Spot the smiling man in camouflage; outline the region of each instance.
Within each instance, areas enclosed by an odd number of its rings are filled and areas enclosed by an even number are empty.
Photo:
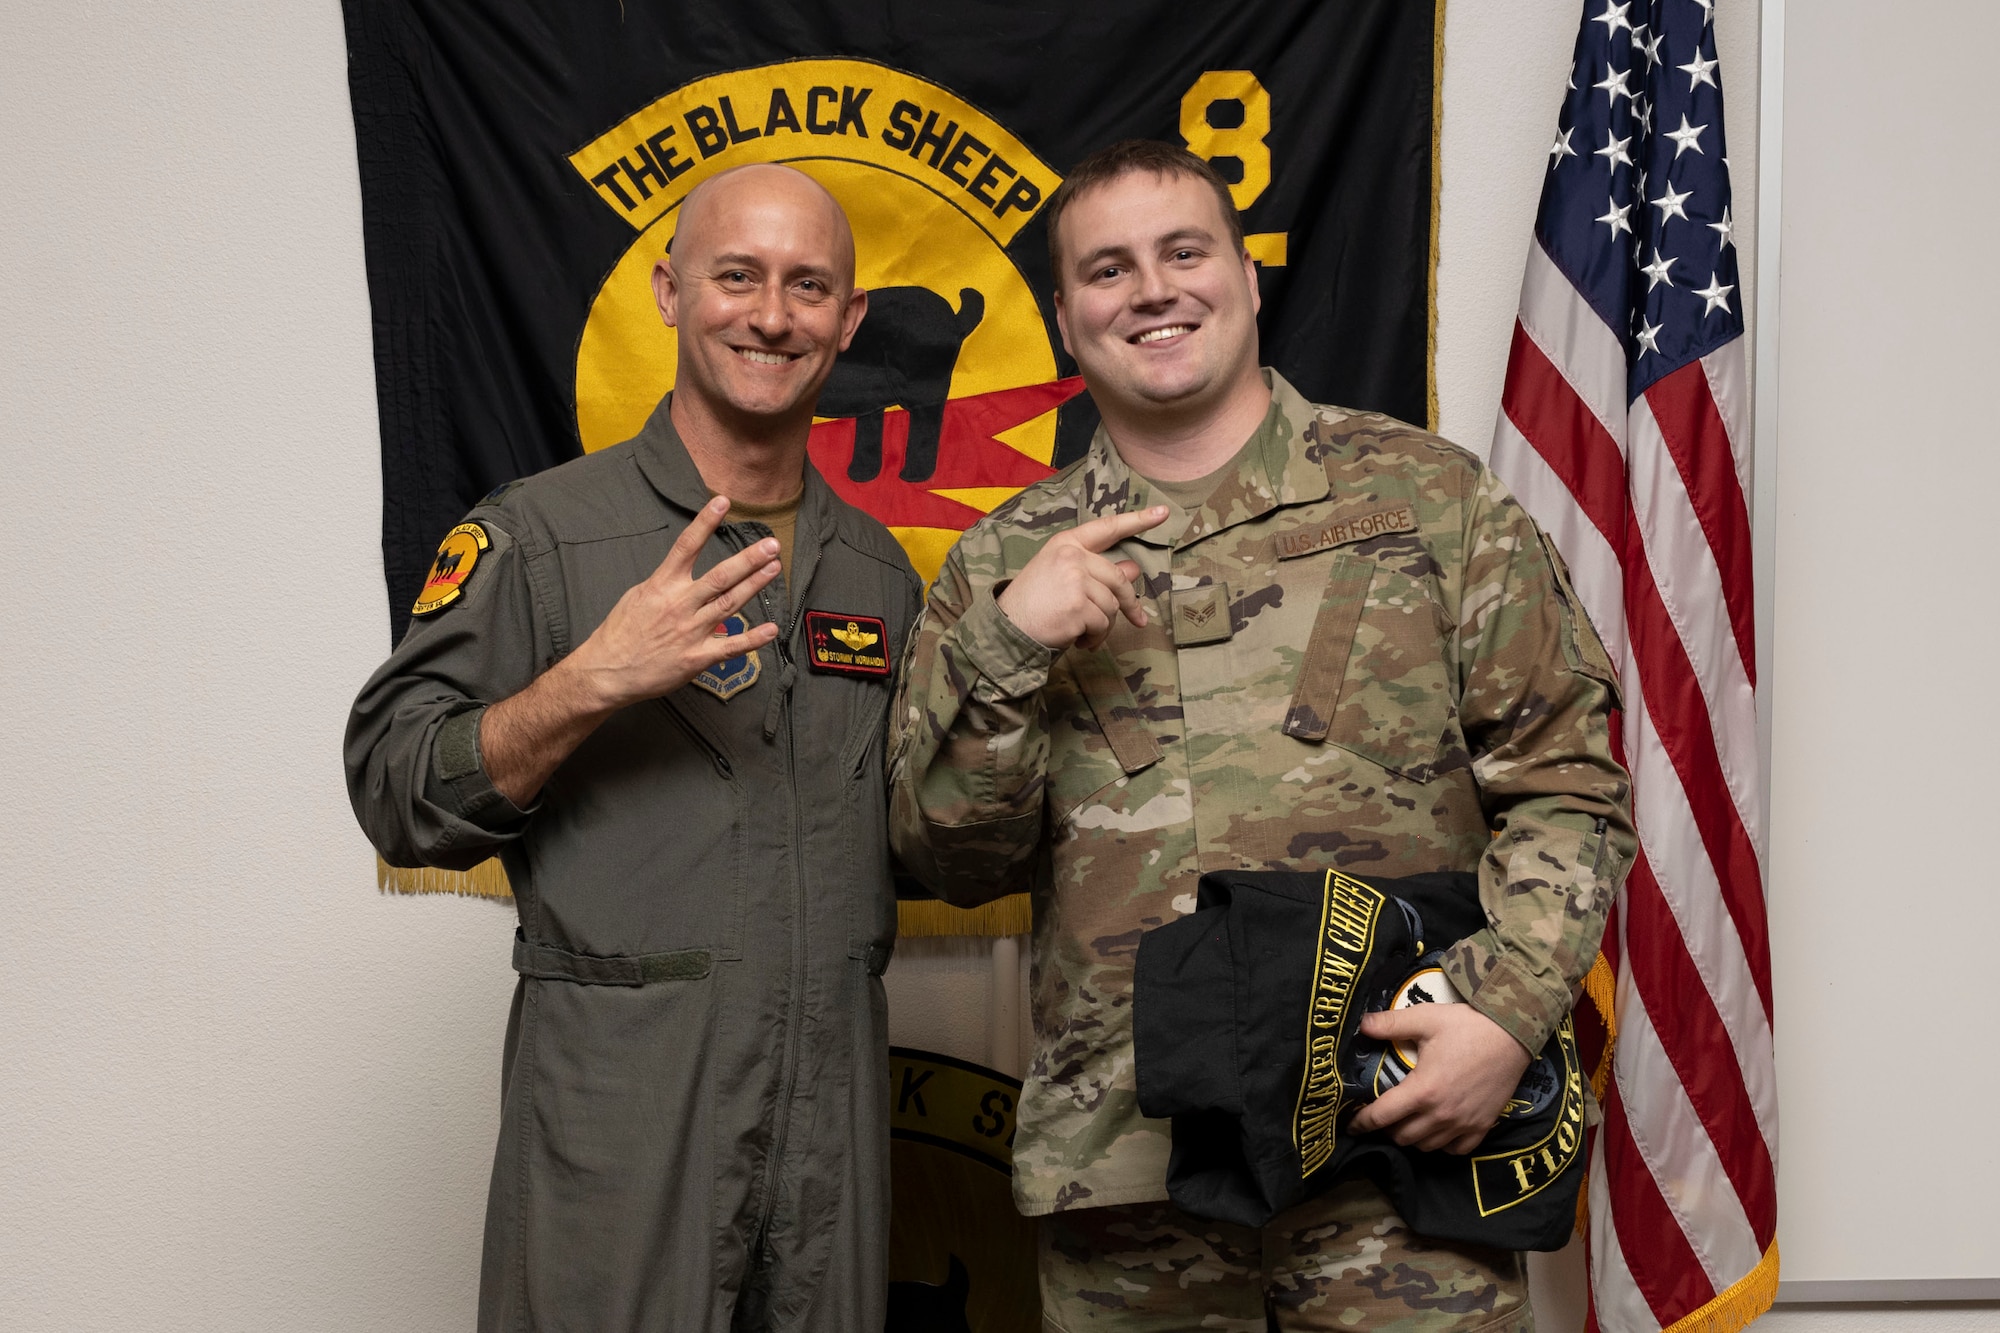
[[[1044,1316],[1054,1330],[1386,1328],[1456,1330],[1531,1328],[1519,1256],[1413,1236],[1372,1183],[1348,1182],[1255,1230],[1189,1217],[1166,1203],[1168,1124],[1139,1115],[1132,1067],[1131,964],[1142,932],[1192,910],[1203,870],[1338,867],[1364,875],[1476,869],[1489,927],[1451,951],[1447,972],[1467,1003],[1370,1016],[1367,1032],[1416,1046],[1419,1069],[1352,1121],[1419,1148],[1468,1152],[1496,1120],[1524,1068],[1564,1017],[1594,957],[1612,894],[1633,853],[1628,777],[1608,752],[1615,674],[1535,524],[1475,457],[1413,427],[1381,416],[1313,405],[1257,360],[1257,279],[1226,186],[1205,163],[1165,144],[1125,143],[1079,163],[1047,207],[1059,322],[1105,421],[1084,460],[1006,503],[964,535],[935,582],[894,714],[891,834],[901,858],[949,900],[968,905],[1023,888],[1034,891],[1034,1054],[1019,1107],[1014,1190],[1022,1212],[1041,1216]]]

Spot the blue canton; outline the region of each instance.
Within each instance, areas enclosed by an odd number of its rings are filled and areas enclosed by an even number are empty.
[[[1544,249],[1623,342],[1628,368],[1628,402],[1658,380],[1740,335],[1743,327],[1713,19],[1716,0],[1589,0],[1537,218],[1537,235]]]

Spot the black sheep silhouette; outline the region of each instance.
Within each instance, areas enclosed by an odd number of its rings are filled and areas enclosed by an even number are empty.
[[[903,1281],[889,1283],[885,1333],[971,1333],[965,1305],[970,1287],[969,1275],[962,1261],[954,1254],[951,1258],[947,1281],[941,1285]]]
[[[955,312],[947,299],[923,287],[903,286],[870,290],[868,312],[848,349],[840,355],[820,397],[817,411],[826,417],[856,417],[854,452],[847,475],[859,484],[874,480],[881,471],[884,411],[901,406],[910,416],[907,447],[900,477],[909,482],[927,481],[934,473],[951,380],[962,344],[984,317],[984,298],[976,288],[961,288],[959,309]]]

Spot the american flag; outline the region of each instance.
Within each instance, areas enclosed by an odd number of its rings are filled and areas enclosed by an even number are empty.
[[[1772,1052],[1772,997],[1761,863],[1764,835],[1754,691],[1756,664],[1748,506],[1750,443],[1742,310],[1711,0],[1587,0],[1528,259],[1491,463],[1559,544],[1591,617],[1620,668],[1625,705],[1615,739],[1633,776],[1640,851],[1606,934],[1604,957],[1615,980],[1614,1043],[1588,1180],[1591,1329],[1611,1333],[1737,1329],[1768,1307],[1777,1287],[1776,1207],[1777,1107]]]

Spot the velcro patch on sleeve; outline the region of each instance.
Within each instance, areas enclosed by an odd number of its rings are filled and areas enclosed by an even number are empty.
[[[805,626],[808,663],[816,671],[886,679],[892,672],[885,622],[881,618],[808,609]]]
[[[477,564],[481,554],[490,547],[490,540],[484,528],[476,522],[465,522],[452,529],[441,544],[421,590],[412,608],[412,615],[422,616],[443,608],[458,598]]]
[[[1418,527],[1413,505],[1405,502],[1360,513],[1337,515],[1323,522],[1305,525],[1278,534],[1275,539],[1278,559],[1287,559],[1308,555],[1318,551],[1390,533],[1415,531]]]

